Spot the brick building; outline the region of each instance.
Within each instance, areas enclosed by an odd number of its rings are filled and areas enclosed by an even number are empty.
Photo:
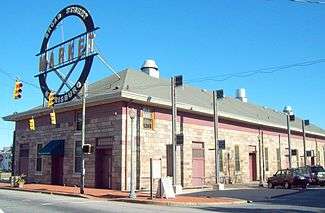
[[[119,73],[120,79],[114,75],[91,84],[87,98],[86,121],[86,142],[95,146],[94,153],[86,156],[85,167],[86,171],[85,182],[87,187],[110,188],[124,190],[128,189],[130,178],[130,123],[129,108],[136,109],[136,115],[134,129],[137,146],[137,188],[146,190],[149,186],[149,158],[162,159],[162,172],[164,176],[171,175],[172,170],[171,137],[171,116],[170,81],[159,77],[158,69],[135,71],[127,69]],[[288,167],[288,150],[286,114],[231,97],[227,97],[218,101],[219,117],[219,138],[226,140],[226,148],[220,155],[220,162],[221,176],[227,181],[234,183],[245,183],[265,178],[272,175],[277,169]],[[50,125],[49,108],[39,107],[20,113],[16,113],[3,118],[7,121],[16,121],[14,148],[14,174],[27,174],[29,182],[72,185],[78,185],[80,176],[81,136],[81,101],[77,99],[71,102],[55,106],[55,110],[57,114],[57,126]],[[185,187],[199,186],[203,184],[208,185],[214,183],[215,166],[214,153],[212,96],[210,92],[190,86],[185,85],[176,89],[178,114],[177,118],[177,133],[184,133],[184,144],[177,147],[177,181]],[[308,153],[307,164],[325,164],[325,130],[312,124],[306,127],[307,138],[306,143]],[[301,120],[297,118],[292,124],[291,148],[298,153],[292,156],[292,167],[303,165],[303,143],[301,125]],[[31,131],[28,127],[28,120],[33,116],[36,122],[36,131]]]

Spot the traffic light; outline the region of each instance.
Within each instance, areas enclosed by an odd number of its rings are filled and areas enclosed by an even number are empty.
[[[50,92],[48,96],[48,106],[49,108],[53,108],[54,106],[55,98],[55,94],[52,92]]]
[[[50,113],[50,117],[51,123],[52,125],[56,125],[56,115],[54,111]]]
[[[30,118],[32,119],[29,119],[29,129],[31,130],[35,130],[35,122],[34,118]]]
[[[17,79],[15,83],[14,93],[13,95],[14,99],[20,99],[22,96],[22,89],[23,85],[22,82],[18,81]]]
[[[90,144],[84,144],[82,148],[83,153],[88,154],[89,154],[93,153],[94,149],[94,147]]]

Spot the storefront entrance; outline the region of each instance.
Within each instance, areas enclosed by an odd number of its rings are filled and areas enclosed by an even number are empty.
[[[256,181],[257,179],[257,173],[256,158],[256,154],[254,151],[253,153],[249,153],[249,169],[250,181]]]
[[[63,156],[52,156],[51,159],[52,159],[51,176],[51,181],[52,185],[63,185]]]
[[[204,179],[205,175],[204,172],[205,174],[204,165],[205,167],[204,154],[204,143],[197,142],[193,142],[192,145],[192,185],[195,186],[203,186],[205,181]]]
[[[95,166],[96,164],[95,171],[96,174],[95,178],[96,188],[100,188],[111,189],[112,187],[112,149],[110,148],[96,148],[96,155]]]

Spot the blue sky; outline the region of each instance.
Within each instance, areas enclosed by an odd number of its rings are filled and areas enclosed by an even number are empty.
[[[38,72],[38,58],[34,56],[39,50],[45,32],[52,19],[59,10],[68,5],[75,3],[83,5],[89,10],[97,26],[101,27],[97,34],[96,41],[99,48],[110,64],[118,71],[128,67],[139,68],[145,59],[152,58],[156,60],[162,76],[166,78],[178,74],[183,74],[184,80],[190,84],[211,90],[223,88],[227,96],[234,96],[236,88],[246,88],[249,101],[279,110],[283,109],[284,105],[291,105],[297,115],[325,128],[324,104],[325,78],[325,62],[309,66],[295,67],[268,74],[259,74],[245,78],[233,78],[223,81],[217,75],[249,71],[272,66],[284,65],[325,58],[325,5],[319,4],[297,3],[285,0],[240,0],[196,1],[192,0],[182,1],[142,1],[138,0],[130,1],[30,1],[23,2],[14,0],[1,3],[0,22],[1,26],[0,41],[0,70],[37,85],[38,81],[33,76]],[[0,117],[16,112],[20,112],[41,104],[42,100],[40,89],[24,83],[23,98],[17,102],[12,99],[14,81],[0,72],[2,97],[0,101]],[[14,124],[0,120],[0,147],[11,144]],[[89,76],[90,83],[111,74],[97,59]],[[69,31],[68,25],[64,30]]]

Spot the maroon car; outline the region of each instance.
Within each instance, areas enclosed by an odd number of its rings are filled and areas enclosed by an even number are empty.
[[[291,188],[293,186],[299,186],[303,188],[306,188],[309,182],[309,179],[303,175],[299,169],[284,169],[282,170],[278,170],[272,177],[268,178],[267,182],[269,188],[273,188],[276,186],[282,186],[287,189]]]

